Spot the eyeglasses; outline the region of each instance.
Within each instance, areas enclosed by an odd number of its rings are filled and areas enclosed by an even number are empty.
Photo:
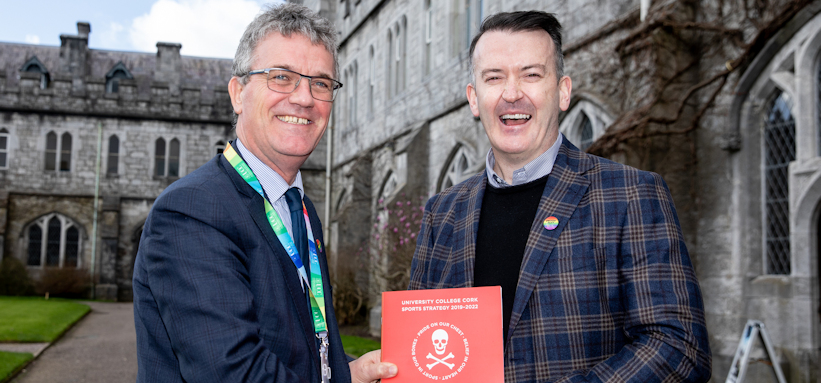
[[[270,90],[280,93],[288,94],[294,92],[299,85],[303,77],[308,79],[310,92],[313,98],[317,100],[330,102],[334,101],[338,89],[344,85],[338,81],[324,77],[308,76],[283,68],[268,68],[264,69],[250,71],[247,75],[262,74],[267,74],[267,85]]]

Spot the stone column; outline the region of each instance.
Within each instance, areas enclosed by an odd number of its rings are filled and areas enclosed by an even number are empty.
[[[109,300],[116,301],[118,296],[118,287],[116,283],[116,279],[119,227],[120,203],[120,196],[104,196],[102,214],[99,224],[99,229],[101,240],[100,245],[100,260],[99,281],[95,291],[97,299]]]

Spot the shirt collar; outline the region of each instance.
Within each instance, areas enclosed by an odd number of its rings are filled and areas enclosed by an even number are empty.
[[[492,147],[489,151],[486,157],[486,172],[490,185],[496,188],[503,188],[523,184],[537,180],[551,173],[554,164],[564,136],[560,133],[552,146],[539,156],[521,168],[514,171],[512,177],[512,184],[509,184],[493,170],[495,163],[495,159]]]
[[[266,165],[250,151],[237,139],[235,142],[236,149],[251,169],[257,178],[266,194],[267,197],[272,204],[284,196],[285,192],[292,187],[299,188],[300,196],[304,198],[303,184],[301,175],[301,171],[298,171],[294,181],[290,186],[281,175]]]

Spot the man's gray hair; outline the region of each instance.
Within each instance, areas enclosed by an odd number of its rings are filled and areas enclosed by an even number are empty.
[[[313,44],[321,44],[325,46],[326,50],[332,54],[334,63],[334,72],[332,76],[336,77],[338,72],[337,51],[337,40],[335,28],[331,22],[321,17],[316,13],[301,5],[289,3],[278,5],[267,5],[264,10],[247,27],[239,43],[232,66],[232,76],[239,77],[241,83],[246,84],[248,80],[247,73],[252,70],[261,68],[251,68],[255,59],[254,52],[259,42],[267,37],[270,32],[277,32],[284,36],[288,37],[295,33],[300,34],[310,39]]]

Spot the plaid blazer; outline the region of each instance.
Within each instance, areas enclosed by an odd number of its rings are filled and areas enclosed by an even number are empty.
[[[528,239],[521,267],[504,353],[505,382],[706,382],[711,376],[711,358],[700,289],[686,248],[670,193],[661,177],[582,152],[565,139],[547,181]],[[474,278],[475,245],[482,201],[487,182],[487,173],[483,172],[432,197],[427,203],[411,271],[410,289],[472,287]],[[549,216],[557,217],[559,224],[555,230],[546,230],[542,222]]]

